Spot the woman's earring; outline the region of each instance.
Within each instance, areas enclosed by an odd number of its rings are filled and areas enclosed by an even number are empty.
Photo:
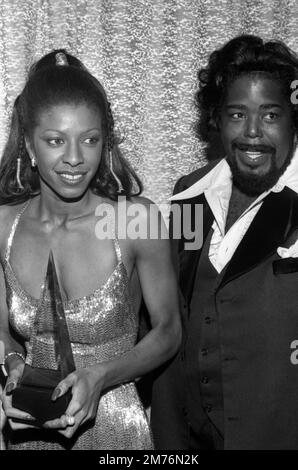
[[[32,168],[36,167],[37,163],[36,164],[36,160],[34,156],[32,156],[31,161],[31,166]]]
[[[20,177],[21,167],[21,159],[20,155],[17,159],[17,163],[16,178],[19,190],[20,189],[24,189],[23,185],[22,185]]]
[[[113,162],[112,151],[109,151],[109,161],[110,171],[112,175],[117,183],[118,187],[117,193],[121,193],[124,192],[124,189],[120,180],[115,173],[113,167]]]
[[[17,162],[16,173],[16,177],[17,185],[20,190],[24,189],[24,186],[22,185],[21,178],[21,163],[23,154],[24,146],[24,133],[23,129],[21,129],[19,142],[18,149]]]

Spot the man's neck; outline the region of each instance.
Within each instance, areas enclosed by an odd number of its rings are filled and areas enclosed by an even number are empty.
[[[232,192],[231,197],[229,202],[229,206],[226,221],[225,231],[226,233],[229,229],[236,221],[247,208],[257,199],[258,195],[252,196],[243,193],[237,188],[233,184],[232,188]]]

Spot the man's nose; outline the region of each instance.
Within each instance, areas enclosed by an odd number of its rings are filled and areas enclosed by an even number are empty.
[[[70,164],[72,166],[76,166],[84,162],[82,151],[78,142],[70,142],[65,151],[63,161],[66,163]]]
[[[262,130],[261,123],[259,119],[259,117],[255,116],[251,117],[248,117],[245,124],[245,136],[248,137],[252,138],[261,137],[262,135]]]

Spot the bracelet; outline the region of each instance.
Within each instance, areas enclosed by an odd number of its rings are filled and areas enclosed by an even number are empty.
[[[15,355],[19,356],[23,361],[24,363],[25,361],[25,356],[21,353],[16,351],[12,351],[8,353],[4,356],[4,366],[6,362],[6,361],[10,356]]]
[[[4,356],[3,363],[1,366],[2,372],[5,377],[9,376],[8,375],[5,367],[5,363],[8,357],[13,356],[11,355],[15,355],[19,356],[25,363],[25,357],[22,353],[15,351],[11,351]]]

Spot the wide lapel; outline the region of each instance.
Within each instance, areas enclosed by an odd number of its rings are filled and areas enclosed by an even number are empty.
[[[185,243],[192,241],[182,237],[180,244],[179,259],[179,263],[180,267],[179,272],[179,284],[182,292],[187,303],[190,304],[195,279],[196,271],[202,247],[196,250],[185,250]],[[180,201],[180,204],[191,204],[193,209],[196,204],[203,204],[203,244],[207,236],[211,227],[214,217],[203,193],[200,195],[191,199]]]
[[[293,192],[286,187],[284,190],[278,193],[271,192],[265,199],[261,207],[250,226],[235,252],[224,273],[220,285],[222,286],[234,278],[250,270],[271,254],[276,251],[277,247],[282,245],[291,228],[291,219],[293,203]]]

